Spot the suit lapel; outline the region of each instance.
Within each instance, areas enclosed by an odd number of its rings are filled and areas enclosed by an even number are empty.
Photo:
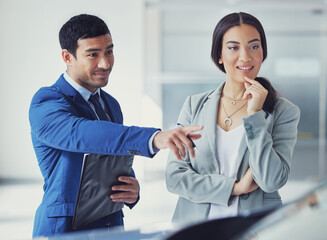
[[[100,92],[101,90],[101,96],[104,102],[106,107],[107,113],[109,116],[112,122],[119,123],[121,123],[121,121],[119,121],[118,117],[115,113],[114,109],[112,109],[112,105],[114,105],[111,100],[107,93],[105,93],[101,88]]]
[[[83,98],[79,93],[78,91],[77,91],[64,79],[63,74],[62,74],[55,84],[60,90],[63,94],[69,97],[71,97],[74,102],[81,108],[83,113],[86,114],[88,119],[97,120],[97,118],[94,112],[90,106]]]

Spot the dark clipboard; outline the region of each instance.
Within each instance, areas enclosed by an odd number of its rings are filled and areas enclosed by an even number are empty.
[[[73,229],[76,230],[81,229],[85,226],[93,222],[111,214],[123,208],[124,204],[123,202],[113,202],[109,196],[115,192],[111,190],[111,186],[122,184],[118,180],[118,176],[130,176],[133,162],[133,156],[110,155],[94,154],[86,154],[84,157],[79,188],[77,196],[73,219]]]

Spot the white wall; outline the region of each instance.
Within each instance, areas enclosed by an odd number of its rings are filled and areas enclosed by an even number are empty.
[[[40,87],[53,84],[66,68],[61,58],[61,51],[58,38],[58,33],[61,27],[70,17],[82,13],[87,13],[96,15],[103,19],[108,25],[112,35],[114,44],[115,64],[109,83],[105,90],[109,92],[119,100],[125,117],[125,124],[138,126],[141,122],[143,83],[143,36],[144,0],[92,0],[67,1],[61,0],[52,1],[36,0],[0,0],[0,27],[1,31],[0,46],[0,79],[2,87],[0,98],[2,108],[0,120],[1,131],[0,138],[0,178],[41,178],[31,142],[28,115],[29,104],[33,95]]]

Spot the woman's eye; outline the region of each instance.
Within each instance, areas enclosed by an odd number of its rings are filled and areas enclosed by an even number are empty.
[[[251,46],[250,49],[257,49],[261,46],[257,45],[253,45],[255,46]]]
[[[235,47],[231,46],[233,47],[228,47],[228,49],[233,50],[237,50],[238,48],[239,47]]]

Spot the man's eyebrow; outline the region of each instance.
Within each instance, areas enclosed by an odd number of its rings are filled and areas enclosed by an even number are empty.
[[[86,49],[85,52],[97,52],[102,50],[103,49],[93,48],[88,48],[90,49]],[[112,44],[110,45],[105,49],[110,49],[114,47],[114,45]]]
[[[114,47],[114,44],[112,44],[110,45],[105,49],[109,49]]]

